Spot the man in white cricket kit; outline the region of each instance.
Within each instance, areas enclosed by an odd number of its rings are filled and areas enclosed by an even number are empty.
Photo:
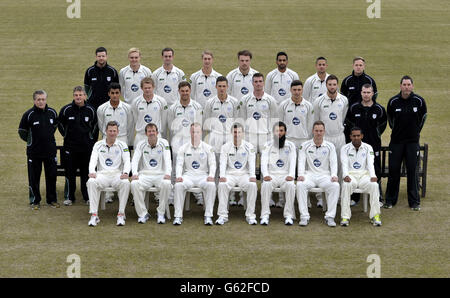
[[[270,213],[269,202],[272,193],[275,187],[280,187],[281,191],[285,193],[286,201],[283,215],[284,215],[286,225],[292,225],[295,218],[294,206],[295,192],[295,186],[294,181],[295,177],[296,157],[296,149],[294,144],[286,140],[286,125],[282,122],[277,122],[273,128],[273,140],[267,143],[262,153],[261,160],[261,171],[263,179],[261,187],[261,225],[268,225]]]
[[[312,138],[312,127],[314,120],[314,114],[313,105],[302,97],[303,85],[300,80],[294,80],[291,84],[290,88],[291,98],[286,99],[280,104],[278,112],[280,120],[286,124],[287,128],[287,132],[286,136],[287,140],[295,144],[296,148],[299,148],[302,143]]]
[[[141,51],[137,48],[131,48],[128,52],[128,59],[130,64],[121,69],[119,73],[119,82],[121,86],[122,92],[123,97],[125,102],[132,105],[135,99],[142,95],[142,90],[140,87],[141,80],[146,77],[150,77],[152,74],[151,70],[147,67],[140,64],[141,56]]]
[[[134,149],[136,145],[143,140],[149,139],[148,138],[145,131],[146,126],[150,123],[154,123],[158,127],[159,136],[166,137],[167,116],[168,106],[166,100],[160,96],[154,94],[154,82],[152,78],[146,77],[139,83],[143,91],[143,95],[139,96],[134,102],[132,106],[132,110],[135,126],[136,133],[134,143]]]
[[[190,130],[191,140],[183,145],[179,150],[177,155],[176,168],[175,203],[174,225],[180,225],[183,220],[183,208],[185,200],[186,190],[193,187],[200,187],[205,193],[205,202],[204,225],[213,225],[212,219],[216,188],[214,176],[216,169],[216,162],[213,148],[209,145],[201,141],[202,137],[202,129],[201,124],[195,122],[190,125]]]
[[[189,143],[191,139],[190,132],[190,125],[195,122],[202,123],[203,110],[200,104],[190,98],[191,90],[191,84],[183,80],[178,86],[180,97],[178,101],[170,106],[167,115],[168,128],[171,138],[170,143],[172,151],[172,160],[173,164],[172,169],[172,183],[175,184],[175,174],[177,155],[180,148],[183,144]],[[201,195],[196,197],[199,201],[198,204],[202,205]],[[173,191],[169,199],[169,203],[172,203]]]
[[[287,67],[288,63],[288,55],[284,52],[278,52],[276,58],[277,68],[268,73],[266,77],[265,87],[265,91],[269,94],[274,97],[279,104],[283,101],[290,98],[291,96],[290,90],[291,84],[294,80],[299,80],[299,76],[297,72],[294,71]]]
[[[339,186],[337,172],[338,165],[336,151],[334,145],[330,142],[324,140],[325,129],[325,125],[322,121],[318,121],[313,124],[313,139],[302,144],[299,151],[298,166],[297,191],[297,196],[300,215],[300,220],[299,225],[304,226],[308,225],[310,217],[308,209],[307,198],[308,192],[311,188],[318,187],[323,188],[326,194],[327,206],[327,211],[325,217],[326,224],[331,227],[337,226],[334,220],[336,213],[336,209],[339,196]]]
[[[239,66],[235,69],[229,72],[226,77],[229,85],[228,90],[228,94],[240,100],[244,96],[253,92],[252,78],[255,73],[258,73],[258,71],[250,67],[251,64],[252,54],[250,51],[246,50],[242,50],[237,53],[238,58]]]
[[[108,187],[112,187],[118,192],[119,202],[119,211],[117,217],[117,225],[121,226],[125,225],[125,211],[130,189],[130,183],[128,179],[131,168],[130,161],[130,154],[126,144],[118,139],[119,128],[116,122],[112,121],[107,123],[106,130],[106,138],[98,142],[94,145],[89,164],[89,178],[87,182],[87,188],[88,192],[91,217],[88,226],[96,226],[100,220],[98,216],[98,207],[100,198],[100,194],[102,190]]]
[[[372,146],[366,143],[362,142],[363,135],[361,129],[357,127],[352,127],[350,136],[351,142],[342,147],[340,156],[342,166],[343,180],[341,194],[341,226],[348,226],[351,216],[350,197],[356,187],[370,194],[370,209],[369,216],[374,226],[381,226],[380,210],[380,206],[378,202],[379,194],[379,190],[376,173],[374,167],[374,152]]]
[[[202,69],[192,74],[190,78],[192,90],[191,94],[193,99],[197,101],[202,107],[205,107],[206,103],[209,99],[213,97],[217,94],[216,88],[216,79],[222,75],[214,70],[212,66],[213,62],[213,53],[209,51],[204,51],[202,54]]]
[[[144,201],[146,190],[152,187],[156,187],[160,189],[159,196],[159,205],[157,209],[157,224],[165,224],[165,210],[167,201],[172,188],[171,181],[171,173],[172,169],[170,149],[167,140],[158,137],[158,129],[155,123],[148,123],[146,127],[147,140],[143,140],[134,147],[134,153],[132,161],[132,175],[131,189],[134,199],[136,212],[139,217],[138,220],[139,223],[145,223],[150,217]]]
[[[317,57],[315,65],[317,72],[309,77],[308,77],[304,83],[303,98],[313,104],[316,98],[320,97],[327,92],[326,84],[326,80],[329,75],[326,71],[328,66],[326,57]]]
[[[104,138],[106,138],[106,126],[108,122],[112,121],[116,121],[120,129],[117,138],[128,145],[132,145],[134,137],[134,126],[133,117],[132,113],[131,106],[124,102],[120,100],[121,90],[120,84],[116,83],[111,83],[108,89],[108,95],[111,99],[109,101],[101,105],[97,110],[98,125],[101,132]]]
[[[184,72],[180,69],[173,65],[174,54],[174,50],[170,48],[164,48],[162,51],[162,55],[163,65],[159,68],[153,72],[152,77],[155,83],[155,93],[165,99],[169,106],[175,103],[179,100],[179,94],[177,90],[179,82],[186,80]]]
[[[219,203],[217,212],[219,217],[215,224],[222,225],[228,221],[228,199],[231,189],[236,186],[241,187],[247,194],[247,208],[245,214],[247,222],[252,225],[257,225],[255,210],[257,191],[255,168],[255,150],[251,144],[243,140],[244,136],[244,129],[241,124],[235,123],[232,128],[233,140],[222,146],[220,153],[220,177],[218,189],[218,195]]]

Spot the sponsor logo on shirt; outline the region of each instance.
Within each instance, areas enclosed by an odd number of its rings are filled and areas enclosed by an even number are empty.
[[[355,169],[360,169],[361,168],[361,164],[357,163],[359,162],[354,162],[353,167]]]
[[[152,121],[152,117],[150,115],[146,115],[144,116],[144,120],[146,123],[150,123]]]
[[[183,119],[182,122],[182,126],[185,127],[189,126],[190,125],[190,121],[186,119]]]
[[[152,167],[156,167],[158,164],[156,160],[155,159],[151,159],[149,162],[149,165]]]
[[[139,86],[135,85],[137,84],[133,84],[131,85],[131,89],[133,92],[137,92],[139,90]]]
[[[276,165],[281,168],[282,166],[283,168],[284,164],[283,160],[277,160]]]
[[[295,116],[292,120],[292,123],[295,125],[299,125],[300,123],[300,119],[296,117]]]
[[[332,113],[329,114],[329,118],[332,120],[336,120],[337,119],[337,115],[336,114],[332,112]]]
[[[255,120],[259,120],[261,118],[261,114],[259,112],[255,112],[253,113],[253,117]]]
[[[113,161],[109,158],[105,160],[106,167],[107,166],[112,166],[113,165]]]
[[[164,92],[166,93],[170,93],[172,90],[170,86],[166,85],[164,87]]]
[[[220,116],[218,117],[221,123],[222,121],[222,123],[226,122],[227,119],[226,116],[222,115],[218,115]]]
[[[207,89],[205,89],[203,90],[203,94],[205,97],[209,97],[211,95],[211,91]]]
[[[320,160],[316,159],[313,161],[314,166],[316,167],[320,167],[321,165],[321,164]]]
[[[248,88],[244,87],[242,87],[241,90],[241,94],[245,95],[248,94],[249,90]]]
[[[281,96],[285,96],[286,95],[286,91],[285,90],[281,88],[281,89],[278,90],[278,94]]]
[[[242,168],[242,164],[238,161],[237,160],[234,164],[234,167],[237,169],[241,169]]]
[[[194,169],[198,169],[200,167],[200,163],[196,161],[193,161],[192,164],[192,168]]]

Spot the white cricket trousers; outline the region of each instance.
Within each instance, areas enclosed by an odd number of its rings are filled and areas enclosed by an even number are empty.
[[[204,194],[204,198],[205,210],[204,216],[209,217],[213,217],[213,210],[216,192],[216,187],[215,182],[211,182],[207,181],[207,175],[194,175],[186,174],[182,176],[184,182],[178,182],[175,184],[174,195],[174,206],[175,210],[174,217],[183,217],[183,210],[185,199],[186,194],[186,190],[193,187],[198,187],[202,189]]]
[[[125,210],[130,190],[130,183],[128,179],[120,179],[121,173],[113,174],[105,174],[97,173],[96,178],[89,178],[87,182],[87,187],[89,198],[90,205],[90,209],[89,213],[93,214],[97,214],[101,191],[106,188],[111,187],[118,192],[119,202],[119,213],[125,214]]]
[[[285,218],[290,217],[295,219],[294,205],[295,193],[295,185],[294,180],[290,181],[286,181],[287,175],[271,175],[272,181],[263,181],[261,188],[261,217],[259,218],[269,217],[271,213],[269,205],[271,196],[274,189],[278,187],[285,193],[285,200],[286,200],[283,214]]]
[[[340,179],[341,181],[342,176],[342,172],[340,155],[340,151],[343,146],[346,145],[345,140],[345,136],[343,133],[336,136],[325,136],[324,139],[325,140],[332,143],[335,146],[337,159],[338,165],[338,176]]]
[[[334,218],[336,214],[337,204],[339,196],[339,191],[340,187],[338,182],[331,182],[331,176],[327,175],[320,175],[308,174],[304,175],[305,179],[304,181],[297,181],[297,198],[299,207],[300,217],[302,219],[309,219],[310,218],[307,201],[308,192],[311,188],[318,187],[322,188],[325,191],[326,195],[327,212],[325,213],[325,217],[329,217]]]
[[[236,186],[241,187],[243,191],[247,193],[247,206],[245,216],[251,219],[256,219],[255,210],[256,201],[257,195],[257,187],[256,182],[249,182],[250,176],[248,175],[237,175],[235,176],[226,176],[227,182],[220,182],[218,188],[218,199],[219,201],[217,214],[221,217],[228,218],[228,205],[229,195],[232,188]]]
[[[131,185],[131,191],[133,195],[135,207],[136,212],[139,217],[144,217],[148,212],[145,203],[145,195],[147,190],[152,187],[156,187],[159,188],[159,204],[157,210],[158,215],[165,216],[165,210],[168,198],[172,188],[171,179],[164,179],[164,175],[144,175],[139,175],[139,180],[132,180]]]
[[[341,200],[341,218],[351,219],[350,197],[353,192],[357,188],[361,189],[364,193],[368,193],[370,198],[370,207],[369,218],[373,218],[376,214],[380,214],[379,195],[379,187],[377,182],[370,182],[370,175],[366,174],[361,174],[354,173],[347,175],[351,178],[351,182],[342,181]]]

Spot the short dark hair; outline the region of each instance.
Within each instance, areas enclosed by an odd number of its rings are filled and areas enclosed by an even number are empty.
[[[121,91],[121,87],[119,83],[115,82],[112,82],[108,87],[108,93],[109,93],[111,89],[117,89]]]
[[[327,77],[326,82],[326,83],[331,80],[337,80],[335,81],[339,82],[338,78],[336,78],[338,77],[332,74],[331,74]]]
[[[100,52],[105,52],[107,55],[107,52],[106,48],[102,47],[98,47],[95,51],[95,55],[96,54]]]
[[[317,58],[316,59],[316,65],[319,60],[323,60],[327,61],[327,59],[325,57],[321,56]]]
[[[317,122],[316,120],[313,124],[313,129],[315,126],[322,125],[325,129],[325,123],[323,121],[319,120]]]
[[[286,53],[282,51],[281,51],[277,53],[276,60],[278,60],[278,57],[281,56],[286,56],[286,60],[288,60],[288,56],[287,53]]]
[[[365,64],[365,59],[363,57],[359,56],[357,58],[356,56],[353,60],[353,63],[356,61],[360,60],[364,62]]]
[[[264,75],[261,73],[255,73],[252,77],[252,82],[254,78],[257,77],[262,77],[264,80]]]
[[[273,132],[275,128],[276,127],[284,127],[285,132],[287,132],[287,127],[285,123],[281,121],[276,122],[273,126],[272,131]]]
[[[294,86],[303,86],[303,83],[299,80],[296,80],[292,81],[292,82],[290,87],[292,88]]]
[[[109,121],[106,126],[106,130],[107,130],[109,126],[117,126],[115,127],[119,128],[119,125],[117,121],[113,120],[114,121]]]
[[[37,95],[45,95],[46,99],[47,97],[47,93],[43,90],[37,90],[33,92],[33,100],[35,100]]]
[[[78,92],[84,92],[82,93],[86,94],[85,88],[82,86],[76,86],[75,88],[74,86],[73,93]]]
[[[237,122],[233,123],[233,124],[231,128],[231,132],[233,132],[234,129],[242,128],[241,129],[244,133],[244,128],[242,124],[238,122]]]
[[[243,56],[249,56],[251,60],[252,58],[252,53],[248,50],[241,50],[243,51],[239,51],[237,55],[238,57],[242,55]]]
[[[362,88],[371,88],[373,92],[373,86],[371,84],[367,83],[363,85]]]
[[[413,85],[413,79],[408,75],[404,75],[401,79],[400,84],[402,84],[403,80],[410,80]]]
[[[174,55],[174,50],[172,49],[173,48],[168,47],[164,48],[161,52],[161,54],[162,56],[164,52],[168,52],[168,51],[172,52],[172,55]]]
[[[145,127],[145,133],[147,133],[147,129],[151,127],[155,127],[156,131],[157,132],[158,132],[158,128],[156,124],[154,123],[148,123]]]
[[[181,81],[178,85],[178,90],[179,90],[183,87],[188,86],[190,90],[191,88],[191,84],[189,82],[185,81]]]
[[[217,83],[222,82],[226,82],[228,85],[228,81],[227,78],[223,76],[219,76],[216,80],[216,86],[217,84]]]
[[[351,133],[354,131],[360,131],[362,134],[362,129],[360,128],[361,127],[355,126],[351,128]]]

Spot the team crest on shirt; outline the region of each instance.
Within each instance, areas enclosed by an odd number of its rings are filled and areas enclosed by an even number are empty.
[[[152,117],[150,115],[146,115],[144,116],[144,120],[146,123],[150,123],[152,121]]]
[[[332,112],[332,113],[329,114],[329,118],[332,120],[336,120],[337,119],[337,115],[336,114]]]
[[[372,117],[374,119],[378,118],[377,117],[377,114],[373,114]]]
[[[139,86],[135,85],[137,84],[132,84],[131,89],[133,92],[137,92],[139,90]]]
[[[241,93],[244,95],[248,94],[249,90],[248,88],[244,87],[241,88]]]
[[[300,119],[296,117],[295,116],[292,120],[292,123],[295,125],[299,125],[300,123]]]
[[[50,123],[53,124],[53,119],[50,119]]]
[[[417,112],[418,108],[417,110],[417,107],[413,107],[413,111],[416,112]]]
[[[192,164],[192,168],[197,169],[200,167],[200,163],[196,161],[193,161]]]
[[[156,160],[155,159],[151,159],[149,162],[149,165],[152,167],[156,167],[158,164]]]
[[[105,160],[105,165],[108,166],[112,166],[113,165],[113,161],[109,158]]]
[[[316,167],[320,167],[321,165],[321,164],[320,160],[316,159],[313,161],[314,166]]]
[[[165,84],[164,88],[163,88],[165,93],[170,93],[172,90],[170,86],[166,85]]]
[[[89,121],[89,117],[86,117],[84,118],[86,123],[87,122]]]
[[[277,160],[276,165],[281,168],[282,167],[284,166],[284,161],[282,160]]]
[[[199,155],[200,158],[203,159],[205,158],[205,153],[201,152]]]
[[[253,117],[255,120],[259,120],[261,118],[261,114],[257,112],[255,112],[253,113]]]
[[[281,96],[285,96],[286,95],[286,91],[285,90],[281,88],[281,89],[278,90],[278,94]]]
[[[211,91],[207,89],[205,89],[203,90],[203,94],[205,97],[209,97],[211,95]]]
[[[221,123],[222,121],[222,123],[226,122],[227,119],[226,116],[222,115],[219,115],[218,119],[219,119]]]
[[[182,122],[182,126],[185,127],[189,126],[190,122],[186,119],[183,119]]]
[[[111,81],[111,77],[107,77],[107,81],[110,82]]]
[[[234,164],[234,167],[237,169],[241,169],[242,168],[242,164],[238,161],[237,160]]]
[[[360,169],[361,168],[361,164],[357,163],[359,162],[354,162],[353,167],[355,169]]]

